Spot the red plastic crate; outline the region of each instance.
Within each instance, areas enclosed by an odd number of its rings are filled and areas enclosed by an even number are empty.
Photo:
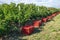
[[[47,22],[48,20],[48,18],[42,18],[42,22]]]
[[[50,16],[54,17],[58,14],[55,13]]]
[[[27,26],[22,27],[22,33],[26,35],[29,35],[30,34],[34,31],[34,27],[31,25],[25,25]]]
[[[47,19],[50,20],[52,19],[52,16],[47,16]]]
[[[42,20],[35,20],[33,23],[34,28],[39,28],[42,23]]]

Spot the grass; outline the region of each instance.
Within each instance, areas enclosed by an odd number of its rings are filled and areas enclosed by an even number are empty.
[[[53,18],[54,19],[49,22],[45,23],[45,26],[42,26],[43,28],[41,32],[38,32],[28,36],[23,36],[23,39],[32,40],[60,40],[60,14],[58,15],[57,16]]]

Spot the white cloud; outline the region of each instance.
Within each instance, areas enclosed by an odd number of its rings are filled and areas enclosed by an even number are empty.
[[[49,2],[53,2],[55,0],[49,0]]]

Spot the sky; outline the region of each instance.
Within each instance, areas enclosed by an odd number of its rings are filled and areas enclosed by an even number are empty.
[[[53,7],[60,8],[60,0],[0,0],[0,4],[4,3],[8,3],[8,4],[12,2],[17,3],[15,4],[22,3],[28,4],[33,3],[37,5],[42,6]]]

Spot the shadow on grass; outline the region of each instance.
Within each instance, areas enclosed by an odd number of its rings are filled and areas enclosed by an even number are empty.
[[[7,35],[1,37],[2,40],[28,40],[26,39],[22,39],[22,36],[19,35],[22,35],[18,32],[12,32]]]
[[[32,34],[38,33],[42,31],[43,30],[41,30],[37,28],[35,28],[33,33]]]

